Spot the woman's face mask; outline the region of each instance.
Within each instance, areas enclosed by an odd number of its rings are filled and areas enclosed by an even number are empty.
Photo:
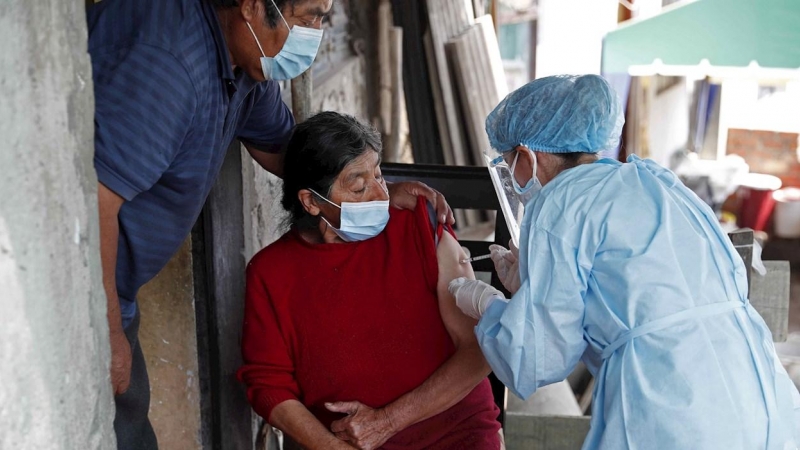
[[[537,158],[535,153],[531,152],[533,159],[533,172],[531,177],[524,187],[520,187],[516,180],[515,171],[516,165],[520,152],[519,150],[515,150],[516,154],[510,170],[514,190],[520,202],[525,206],[531,198],[542,188],[542,186],[536,175],[537,173]]]
[[[247,25],[253,35],[262,54],[261,61],[262,71],[266,80],[287,80],[295,78],[307,70],[314,61],[324,32],[318,29],[296,26],[290,28],[274,1],[271,1],[278,11],[283,22],[289,30],[289,34],[280,52],[274,57],[266,57],[258,39],[249,23]]]
[[[379,201],[357,202],[353,203],[349,202],[342,202],[341,206],[334,203],[330,200],[310,188],[309,190],[322,199],[341,210],[340,217],[340,227],[336,228],[326,219],[320,213],[320,216],[333,231],[343,240],[347,242],[361,241],[375,237],[383,231],[389,219],[389,200]]]

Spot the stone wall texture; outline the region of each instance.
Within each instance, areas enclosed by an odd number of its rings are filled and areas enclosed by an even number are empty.
[[[106,302],[102,288],[97,215],[97,183],[93,165],[93,101],[91,71],[88,54],[84,2],[52,0],[3,0],[0,4],[0,169],[0,326],[0,450],[37,449],[116,449],[112,428],[114,410],[108,372],[109,354]]]
[[[792,133],[743,129],[728,129],[727,153],[742,156],[749,166],[751,172],[762,173],[776,176],[781,178],[784,187],[791,186],[800,187],[800,159],[798,133]]]

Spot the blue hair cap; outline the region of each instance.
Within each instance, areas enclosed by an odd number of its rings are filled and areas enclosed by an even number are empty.
[[[624,122],[624,118],[619,98],[606,80],[596,75],[562,75],[537,79],[511,93],[497,105],[487,118],[485,124],[490,143],[494,149],[502,153],[521,145],[535,151],[551,153],[563,153],[578,152],[595,153],[605,150],[612,150],[617,147]]]

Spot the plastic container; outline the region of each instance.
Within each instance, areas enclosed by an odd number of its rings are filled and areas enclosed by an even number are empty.
[[[800,189],[791,187],[778,190],[773,193],[773,198],[775,202],[774,211],[774,232],[777,237],[786,238],[800,238]]]
[[[771,175],[754,173],[749,173],[742,176],[740,180],[740,185],[737,196],[741,199],[741,204],[737,222],[740,228],[750,228],[756,231],[764,231],[768,225],[775,203],[773,196],[774,191],[780,189],[782,183],[779,178]]]

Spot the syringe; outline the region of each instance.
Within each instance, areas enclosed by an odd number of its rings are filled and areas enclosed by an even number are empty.
[[[463,259],[462,258],[461,263],[464,264],[471,263],[471,262],[483,260],[491,258],[492,254],[486,254],[484,255],[479,256]]]

